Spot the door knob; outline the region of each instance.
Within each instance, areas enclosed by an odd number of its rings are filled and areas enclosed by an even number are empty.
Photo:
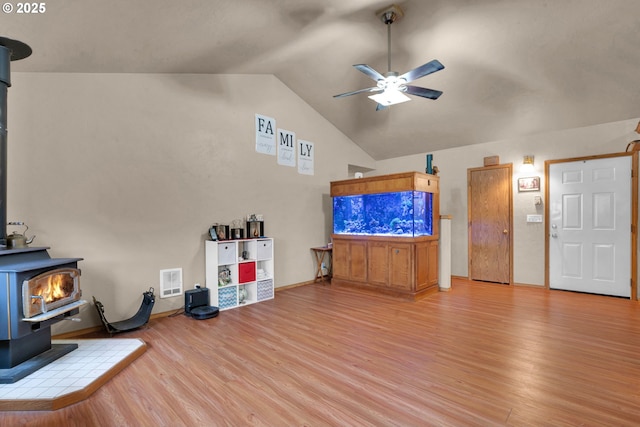
[[[508,230],[504,229],[503,232],[504,235],[508,234]]]

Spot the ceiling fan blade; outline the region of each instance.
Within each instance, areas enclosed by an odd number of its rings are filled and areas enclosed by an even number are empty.
[[[385,78],[384,76],[369,66],[365,64],[355,64],[354,67],[375,81],[384,80]]]
[[[335,98],[339,98],[357,94],[367,92],[379,92],[384,90],[378,87],[370,87],[372,88],[367,88],[354,91],[340,94],[332,96]]]
[[[433,60],[416,68],[405,73],[398,78],[403,79],[408,83],[415,80],[432,73],[443,69],[445,67],[437,60]]]
[[[414,86],[406,85],[406,90],[405,92],[409,94],[431,99],[437,99],[444,92],[435,90]]]

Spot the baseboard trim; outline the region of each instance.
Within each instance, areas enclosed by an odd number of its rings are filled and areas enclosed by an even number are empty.
[[[323,282],[316,282],[313,280],[309,281],[301,282],[275,288],[274,291],[277,292],[294,288],[302,286],[304,286],[316,283],[323,283]],[[331,284],[330,280],[326,282],[324,282],[326,284]]]
[[[514,282],[507,284],[503,284],[506,285],[526,287],[542,288],[546,288],[547,287],[543,284],[533,284],[519,283]],[[470,282],[474,282],[471,280],[467,277],[463,276],[456,276],[452,275],[451,277],[453,281],[453,279],[462,280]],[[490,282],[482,282],[485,283],[492,283]]]

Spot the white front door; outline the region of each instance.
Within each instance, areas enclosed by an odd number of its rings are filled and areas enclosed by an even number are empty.
[[[549,288],[625,297],[630,297],[631,291],[631,155],[549,164]]]

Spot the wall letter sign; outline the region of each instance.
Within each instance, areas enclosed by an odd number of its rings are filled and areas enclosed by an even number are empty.
[[[280,165],[295,167],[296,163],[296,137],[294,132],[289,131],[281,129],[277,129],[278,136],[277,163]]]
[[[301,174],[310,175],[314,175],[314,160],[315,154],[314,147],[314,143],[302,140],[298,140],[298,172]]]
[[[256,138],[256,152],[271,155],[276,155],[275,119],[257,114],[255,116]]]

